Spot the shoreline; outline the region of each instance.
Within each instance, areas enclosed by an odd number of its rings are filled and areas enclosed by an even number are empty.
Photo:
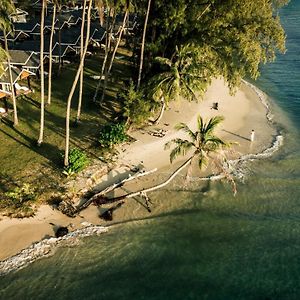
[[[282,136],[279,130],[276,130],[266,95],[253,85],[245,81],[235,96],[223,95],[224,89],[216,89],[222,84],[220,80],[216,80],[216,86],[210,87],[203,101],[199,103],[176,103],[166,112],[166,116],[160,122],[164,125],[150,127],[166,127],[168,131],[164,138],[157,138],[148,134],[149,127],[142,131],[136,131],[131,135],[138,141],[123,148],[119,160],[120,164],[136,166],[142,164],[145,169],[149,170],[155,167],[160,170],[169,166],[168,173],[170,174],[173,167],[167,164],[169,152],[162,152],[161,146],[168,140],[181,135],[170,128],[182,121],[192,127],[200,109],[202,115],[206,119],[212,115],[234,115],[232,110],[236,109],[239,114],[240,122],[235,117],[227,122],[218,132],[224,139],[234,136],[241,143],[237,146],[239,155],[230,160],[231,170],[234,176],[241,180],[244,176],[242,170],[244,162],[271,156],[282,144]],[[71,222],[74,228],[64,239],[74,239],[73,232],[79,232],[76,238],[87,236],[84,232],[90,228],[96,228],[107,231],[110,226],[102,227],[104,222],[98,216],[98,211],[90,206],[80,217],[68,218],[57,211],[55,212],[42,206],[36,216],[27,220],[5,219],[0,221],[0,246],[5,245],[7,250],[0,254],[0,276],[24,267],[36,260],[54,253],[53,248],[60,246],[54,240],[59,241],[59,239],[49,237],[51,230],[49,222],[58,223],[63,226]],[[264,133],[259,136],[261,142],[252,147],[249,142],[245,133],[251,130],[249,123],[253,122],[253,118],[260,120],[259,129]],[[28,230],[24,233],[27,239],[15,247],[9,248],[20,237],[16,232],[22,226],[28,226]],[[222,178],[219,174],[200,178],[192,178],[192,180],[217,180]],[[223,101],[219,101],[220,111],[211,110],[212,101],[221,97]],[[36,249],[43,249],[42,245],[48,245],[49,240],[52,247],[46,254]],[[246,103],[242,103],[244,107],[237,107],[235,100],[243,96]],[[187,110],[178,116],[179,105],[186,106]],[[31,231],[36,230],[37,225],[41,226],[39,234],[33,236]],[[111,178],[108,173],[104,178],[116,181],[116,175]],[[26,259],[32,257],[31,253],[39,254],[33,259]],[[249,111],[254,111],[253,116],[249,118]],[[190,115],[191,111],[195,112],[191,119]],[[228,98],[230,106],[226,107]],[[123,174],[113,170],[120,176]],[[9,236],[10,241],[6,241]]]

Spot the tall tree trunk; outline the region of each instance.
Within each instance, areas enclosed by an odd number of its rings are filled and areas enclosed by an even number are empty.
[[[14,126],[18,126],[18,121],[17,108],[15,91],[13,81],[12,71],[10,57],[9,52],[7,39],[7,35],[6,30],[4,30],[5,46],[5,50],[7,54],[7,58],[9,74],[9,78],[10,82],[12,99],[13,104],[14,118]]]
[[[83,87],[84,73],[84,63],[80,74],[79,94],[78,103],[77,114],[76,119],[76,123],[79,123],[80,119],[82,102]],[[86,4],[87,0],[84,0],[83,7],[82,21],[81,32],[81,42],[80,55],[80,59],[82,59],[84,48],[84,36],[85,18],[85,14]]]
[[[62,64],[61,49],[61,9],[62,9],[60,4],[58,8],[59,12],[59,25],[58,23],[59,27],[58,33],[59,51],[59,60],[58,71],[58,75],[60,75],[61,71]]]
[[[67,100],[66,121],[66,133],[65,146],[65,150],[64,165],[68,167],[69,161],[68,157],[69,155],[69,148],[70,128],[70,119],[71,101],[77,84],[79,79],[80,73],[83,67],[86,54],[88,46],[90,34],[91,11],[92,7],[92,0],[90,0],[89,7],[88,6],[87,25],[87,29],[85,45],[83,54],[80,60],[80,63],[70,92]]]
[[[44,134],[44,24],[45,14],[46,0],[42,0],[41,22],[40,33],[40,54],[41,74],[41,79],[40,77],[41,83],[41,108],[40,125],[40,129],[39,138],[37,142],[38,146],[42,145]]]
[[[108,16],[106,20],[106,36],[105,51],[104,58],[101,69],[100,78],[100,79],[97,85],[95,93],[93,99],[94,102],[96,102],[101,84],[108,58],[109,54],[109,50],[110,48],[113,31],[113,29],[115,22],[115,14],[113,14],[113,20],[112,24],[109,24],[110,17],[110,13],[108,13]]]
[[[139,89],[141,80],[143,65],[144,56],[144,52],[145,40],[147,27],[150,10],[151,2],[151,0],[148,0],[148,4],[147,11],[144,24],[143,34],[142,38],[141,53],[140,60],[139,71],[138,76],[137,89]]]
[[[106,72],[104,84],[102,95],[100,103],[102,103],[104,99],[105,95],[106,87],[107,89],[108,78],[110,74],[114,59],[118,48],[121,41],[122,35],[123,34],[126,23],[126,22],[128,15],[128,8],[125,13],[122,25],[117,42],[114,48],[114,50],[111,57],[109,65]]]
[[[160,121],[163,116],[165,110],[166,104],[164,100],[164,97],[162,97],[161,102],[161,110],[159,115],[155,121],[154,122],[155,125],[159,124]]]
[[[49,105],[51,104],[52,88],[52,57],[53,39],[55,29],[56,11],[57,7],[55,2],[54,0],[53,14],[51,32],[49,46],[49,66],[48,85],[48,97],[47,104]]]
[[[111,203],[126,199],[131,198],[145,194],[148,192],[151,192],[159,189],[167,185],[185,168],[190,164],[193,157],[194,156],[192,156],[179,167],[167,180],[155,186],[144,189],[134,192],[129,193],[125,195],[109,199],[104,197],[103,196],[102,194],[93,196],[93,201],[98,205],[106,204],[107,203]]]

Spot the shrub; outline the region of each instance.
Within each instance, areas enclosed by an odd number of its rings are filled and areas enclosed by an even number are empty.
[[[139,126],[149,119],[153,106],[153,101],[149,101],[150,97],[145,97],[143,90],[136,91],[136,88],[131,80],[129,88],[119,95],[118,98],[119,102],[123,104],[123,116],[127,119],[128,123]]]
[[[25,183],[20,187],[16,187],[12,190],[5,193],[4,197],[0,199],[0,208],[5,210],[5,214],[14,217],[28,217],[34,215],[34,210],[31,205],[36,201],[37,195],[35,189],[29,184]]]
[[[126,132],[126,128],[125,124],[121,123],[116,123],[118,124],[109,124],[105,125],[100,133],[100,136],[98,140],[102,148],[111,148],[120,143],[127,141],[128,138]]]
[[[65,166],[63,173],[68,176],[70,176],[74,174],[79,172],[86,167],[89,161],[85,153],[81,150],[77,148],[74,148],[70,150],[69,155],[69,164],[66,168]]]

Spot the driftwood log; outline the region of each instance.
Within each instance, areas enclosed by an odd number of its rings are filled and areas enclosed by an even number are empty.
[[[117,188],[122,187],[125,183],[153,173],[157,171],[157,168],[151,170],[146,172],[146,171],[139,172],[134,175],[129,175],[128,177],[121,181],[110,186],[109,186],[103,190],[93,196],[81,205],[76,208],[76,213],[78,213],[83,210],[87,208],[91,203],[97,204],[96,200],[102,198],[106,198],[103,196]],[[106,202],[109,203],[111,202]]]
[[[88,201],[92,200],[93,203],[98,206],[105,204],[117,202],[125,199],[132,198],[137,196],[141,196],[147,199],[148,198],[146,194],[146,193],[154,191],[159,189],[165,186],[171,182],[176,176],[181,171],[191,163],[192,157],[191,157],[181,165],[168,179],[163,182],[152,187],[151,187],[134,192],[129,193],[118,197],[113,198],[109,198],[105,197],[105,193],[101,193],[101,192],[95,195],[90,199]]]

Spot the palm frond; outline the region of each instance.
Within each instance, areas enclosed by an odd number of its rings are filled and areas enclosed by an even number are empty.
[[[220,147],[221,147],[221,146],[225,148],[225,147],[229,147],[230,145],[230,143],[228,143],[217,137],[213,135],[207,135],[205,140],[207,144],[211,143],[216,145]]]
[[[204,123],[202,117],[199,115],[198,114],[197,121],[197,125],[198,131],[202,133],[203,131]]]
[[[215,129],[224,119],[224,117],[222,116],[216,116],[212,118],[211,118],[205,126],[205,132],[209,134],[210,133],[215,130]]]
[[[0,75],[1,77],[4,71],[4,67],[3,62],[7,61],[7,55],[8,55],[4,49],[0,46]]]
[[[165,144],[165,149],[169,149],[172,144],[174,144],[177,146],[171,151],[170,156],[170,160],[171,164],[178,156],[185,156],[188,151],[193,147],[194,147],[194,144],[187,140],[183,140],[178,138],[179,139],[174,139],[169,142]]]
[[[184,123],[180,123],[176,125],[175,128],[177,131],[181,130],[188,134],[192,140],[193,141],[195,141],[196,137],[196,134]]]
[[[162,57],[155,57],[155,61],[162,65],[166,65],[170,67],[172,66],[172,61],[170,59]]]

